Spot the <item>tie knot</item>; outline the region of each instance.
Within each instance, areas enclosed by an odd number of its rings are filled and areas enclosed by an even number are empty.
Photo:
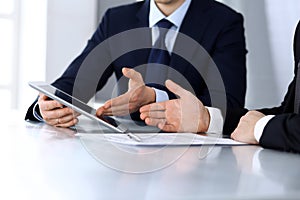
[[[173,25],[173,23],[168,20],[164,19],[160,20],[158,23],[157,21],[157,26],[160,28],[170,29]]]

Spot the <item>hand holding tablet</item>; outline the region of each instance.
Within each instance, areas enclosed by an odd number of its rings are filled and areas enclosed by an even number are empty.
[[[96,116],[96,110],[83,102],[60,90],[51,85],[44,82],[29,82],[29,85],[43,94],[52,99],[67,107],[66,109],[70,109],[75,111],[86,116],[91,119],[96,121],[108,128],[117,133],[125,133],[131,138],[137,141],[141,141],[141,139],[137,136],[132,133],[129,132],[127,127],[116,120],[110,117],[105,116],[101,119]]]
[[[39,94],[38,103],[39,107],[40,115],[35,115],[36,118],[40,119],[41,116],[43,120],[43,121],[50,125],[58,127],[66,128],[71,127],[77,124],[78,122],[78,116],[81,114],[65,106],[57,101],[50,98],[42,93]]]

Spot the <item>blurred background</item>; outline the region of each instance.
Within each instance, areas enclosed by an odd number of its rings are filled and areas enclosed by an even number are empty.
[[[18,111],[25,114],[26,109],[36,97],[37,93],[27,85],[28,81],[45,81],[50,82],[54,81],[83,49],[100,21],[103,14],[108,7],[133,2],[134,0],[33,0],[0,0],[0,101],[3,112]],[[245,24],[248,53],[247,57],[248,83],[246,101],[246,108],[258,108],[279,105],[293,76],[293,36],[296,25],[300,18],[300,0],[295,0],[219,0],[244,15]],[[109,97],[109,86],[115,81],[111,79],[106,89],[102,91],[104,98]]]

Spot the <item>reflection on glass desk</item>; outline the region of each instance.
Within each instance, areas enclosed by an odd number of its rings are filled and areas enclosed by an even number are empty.
[[[44,199],[79,200],[86,199],[90,200],[111,199],[218,199],[294,199],[300,198],[300,156],[295,154],[263,149],[257,146],[221,146],[203,147],[199,146],[187,147],[178,146],[166,147],[156,156],[167,160],[174,154],[181,152],[180,156],[176,159],[162,167],[150,172],[139,173],[127,172],[113,168],[114,164],[137,170],[139,166],[152,165],[159,160],[154,158],[146,163],[142,156],[158,151],[157,147],[145,147],[129,146],[123,147],[122,151],[126,151],[136,157],[134,162],[127,162],[122,156],[122,152],[112,151],[111,146],[104,142],[98,144],[98,151],[102,151],[104,155],[111,156],[112,166],[95,159],[87,150],[78,137],[75,130],[51,127],[42,123],[29,123],[20,119],[13,122],[2,123],[0,151],[1,164],[0,179],[1,190],[0,199]]]

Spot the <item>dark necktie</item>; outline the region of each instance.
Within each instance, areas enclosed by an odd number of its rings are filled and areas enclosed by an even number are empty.
[[[295,113],[299,114],[300,104],[300,68],[299,70],[300,66],[300,62],[299,60],[297,72],[296,84],[295,95],[294,110]]]
[[[166,79],[167,75],[167,67],[170,63],[170,55],[166,47],[165,42],[166,35],[168,31],[173,25],[171,22],[165,19],[163,19],[156,24],[159,28],[159,36],[157,40],[152,48],[150,53],[149,55],[147,68],[146,73],[145,82],[148,83],[152,83],[163,84]],[[162,65],[166,65],[167,66],[162,66]]]

